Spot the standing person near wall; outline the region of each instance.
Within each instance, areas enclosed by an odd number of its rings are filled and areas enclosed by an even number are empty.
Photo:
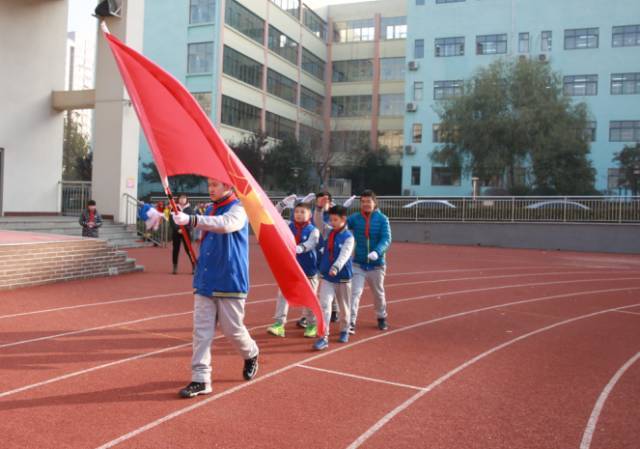
[[[386,302],[384,284],[386,269],[385,255],[391,243],[391,231],[388,217],[378,209],[376,194],[371,190],[364,190],[360,197],[361,211],[349,216],[347,222],[349,228],[355,237],[356,243],[353,274],[353,283],[351,305],[351,324],[349,332],[355,335],[356,323],[360,299],[364,290],[365,282],[369,285],[374,297],[374,304],[379,330],[388,330]]]
[[[82,227],[82,237],[99,238],[99,229],[102,225],[102,219],[101,214],[97,211],[96,204],[95,200],[88,200],[87,207],[82,213],[79,220],[79,223]]]
[[[183,230],[176,224],[172,214],[170,220],[172,231],[172,242],[173,246],[172,257],[173,269],[172,274],[178,274],[178,266],[180,247],[183,246],[188,255],[188,249],[186,239],[190,237],[187,235],[183,235]],[[179,194],[177,206],[178,211],[188,215],[193,215],[193,210],[190,205],[186,194]],[[192,275],[196,267],[192,265]]]

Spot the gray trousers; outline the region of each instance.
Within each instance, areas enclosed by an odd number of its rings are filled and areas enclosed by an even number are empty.
[[[323,314],[325,325],[325,330],[319,330],[319,335],[329,336],[330,319],[333,299],[336,298],[340,311],[340,328],[342,333],[349,330],[350,321],[351,299],[351,281],[344,283],[333,283],[323,279],[320,281],[319,294],[319,299]]]
[[[384,286],[384,280],[386,272],[386,265],[372,270],[366,271],[354,263],[353,274],[353,285],[351,301],[351,322],[354,326],[357,320],[359,304],[366,282],[369,286],[373,294],[374,300],[374,304],[377,318],[387,318],[386,302]]]
[[[278,293],[276,303],[276,309],[274,317],[275,320],[283,325],[286,324],[289,307],[288,303],[282,294],[279,290]],[[312,325],[316,325],[316,319],[314,315],[309,308],[303,308],[302,316],[306,318],[308,323]],[[318,275],[313,277],[308,278],[314,293],[317,293],[319,281]]]
[[[224,335],[244,360],[252,358],[258,355],[259,351],[257,344],[251,337],[243,322],[244,318],[244,312],[245,300],[227,298],[207,297],[196,294],[194,302],[193,331],[192,381],[211,384],[211,348],[215,333],[217,321]]]

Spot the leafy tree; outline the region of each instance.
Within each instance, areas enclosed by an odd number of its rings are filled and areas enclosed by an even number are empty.
[[[63,171],[62,176],[63,180],[72,181],[90,181],[92,169],[92,155],[90,142],[79,123],[74,119],[72,111],[65,116],[64,123],[63,158]]]
[[[169,185],[174,195],[182,193],[194,192],[196,190],[200,192],[205,190],[206,179],[197,175],[178,175],[169,177]],[[143,163],[144,172],[142,172],[142,178],[145,182],[161,184],[161,178],[154,162]]]
[[[400,194],[401,188],[401,166],[398,164],[389,164],[390,155],[387,147],[382,147],[377,150],[373,150],[367,145],[358,152],[358,157],[354,164],[347,173],[347,177],[351,179],[353,192],[358,193],[365,189],[372,189],[379,195],[396,195]]]
[[[613,161],[618,163],[618,165],[621,170],[621,176],[619,180],[619,185],[630,189],[634,196],[640,194],[640,143],[636,143],[635,146],[626,146],[619,152],[615,154]]]
[[[585,194],[594,192],[595,171],[589,158],[589,140],[587,136],[588,110],[584,103],[573,104],[571,97],[564,95],[561,77],[552,71],[547,63],[527,60],[499,60],[477,72],[466,84],[462,95],[439,102],[437,111],[440,116],[439,137],[443,144],[431,154],[432,160],[468,175],[476,176],[483,180],[498,179],[502,186],[512,191],[527,188],[516,183],[516,172],[523,167],[530,166],[535,179],[535,191],[539,193],[572,194]]]
[[[244,139],[239,143],[230,145],[231,148],[258,182],[258,183],[262,184],[264,177],[265,156],[267,147],[269,143],[266,133],[255,133],[257,134],[252,134]]]
[[[311,174],[313,166],[313,157],[310,151],[301,145],[297,140],[290,138],[281,141],[272,147],[265,155],[265,169],[272,181],[274,188],[288,192],[299,192],[304,191],[312,187]]]

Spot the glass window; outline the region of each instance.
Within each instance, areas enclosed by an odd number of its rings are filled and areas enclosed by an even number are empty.
[[[609,168],[607,174],[608,175],[607,184],[609,190],[614,190],[618,189],[623,186],[623,181],[624,173],[623,169],[617,168]]]
[[[463,80],[448,80],[444,81],[434,81],[434,99],[437,100],[453,98],[459,96],[463,94]]]
[[[321,95],[301,85],[301,95],[300,106],[306,110],[310,111],[316,114],[321,115],[323,110],[324,97]]]
[[[451,169],[447,167],[432,167],[431,180],[431,186],[460,186],[460,173]]]
[[[565,30],[564,46],[565,50],[598,48],[599,34],[599,28],[585,28],[581,29],[575,29]]]
[[[296,125],[295,121],[285,118],[268,111],[266,113],[266,131],[267,135],[273,138],[282,140],[295,138],[295,133]]]
[[[496,34],[494,35],[484,35],[476,37],[476,54],[481,55],[503,54],[507,53],[507,34]]]
[[[238,31],[261,44],[264,42],[264,29],[265,23],[262,19],[234,0],[228,0],[226,4],[225,15],[225,22]]]
[[[519,53],[521,53],[528,54],[530,50],[530,35],[527,31],[526,33],[519,33],[519,42],[518,49]]]
[[[268,45],[269,49],[286,59],[292,63],[297,65],[298,43],[286,35],[282,33],[274,27],[270,25],[269,30]]]
[[[552,49],[552,31],[542,31],[541,36],[541,51],[544,52],[550,52]]]
[[[424,83],[420,81],[415,81],[413,85],[413,100],[415,101],[419,101],[423,99],[424,87]]]
[[[301,124],[299,126],[299,143],[303,146],[313,151],[319,151],[322,147],[322,142],[323,134],[322,130],[320,130]]]
[[[612,40],[612,47],[640,46],[640,25],[629,25],[627,26],[617,26],[613,27]]]
[[[422,141],[422,132],[423,128],[422,124],[418,123],[414,123],[412,126],[412,142],[415,143],[421,143]]]
[[[373,78],[373,65],[372,60],[367,59],[365,60],[357,60],[337,61],[333,62],[332,69],[333,73],[332,80],[335,82],[344,82],[371,81]]]
[[[398,153],[402,151],[403,141],[403,134],[402,130],[387,130],[383,131],[378,131],[378,147],[386,147],[390,152],[394,152]]]
[[[416,4],[417,6],[421,6],[425,5],[425,0],[416,0]]]
[[[424,39],[415,39],[414,44],[414,58],[417,59],[422,59],[424,56]]]
[[[610,121],[610,133],[609,140],[612,142],[640,142],[640,121]]]
[[[188,68],[187,73],[192,74],[211,73],[213,70],[213,42],[205,42],[203,43],[196,43],[188,44]]]
[[[372,41],[374,40],[375,28],[373,19],[366,19],[362,20],[357,20],[342,22],[334,22],[334,34],[333,38],[334,42],[342,43],[347,42]]]
[[[381,19],[381,24],[382,32],[381,39],[386,40],[402,39],[406,39],[407,34],[407,30],[406,17],[402,17],[384,18]]]
[[[285,11],[297,19],[299,18],[300,8],[300,0],[269,0],[274,4],[278,6]]]
[[[278,97],[295,104],[297,103],[296,99],[297,93],[297,83],[289,78],[271,69],[268,69],[267,74],[267,91],[272,94]]]
[[[595,96],[598,92],[598,75],[577,75],[573,76],[564,76],[564,94],[570,96]]]
[[[367,116],[371,116],[372,106],[372,99],[371,95],[356,95],[354,96],[337,96],[332,98],[332,116],[337,117],[346,117]]]
[[[432,127],[432,142],[437,143],[443,143],[443,140],[441,134],[439,130],[440,125],[438,124],[433,124]]]
[[[379,113],[380,116],[404,116],[404,94],[380,94],[379,97],[380,110]]]
[[[640,94],[640,71],[635,73],[619,73],[611,75],[611,95],[631,95]]]
[[[196,100],[205,112],[207,116],[211,116],[212,106],[212,92],[192,92],[192,94]]]
[[[595,121],[588,121],[587,123],[587,127],[585,131],[587,141],[591,142],[595,142],[596,140],[597,134],[596,136],[597,128],[597,122]]]
[[[302,48],[302,57],[301,66],[302,70],[319,79],[324,81],[325,62],[314,54],[303,47]]]
[[[326,42],[327,32],[327,23],[307,6],[303,5],[303,16],[304,25],[315,35],[322,40]]]
[[[214,21],[215,13],[215,0],[190,0],[190,24],[209,23]]]
[[[465,38],[461,36],[462,37],[438,38],[435,39],[435,57],[437,57],[464,56]]]
[[[403,81],[404,79],[406,69],[405,58],[401,57],[397,58],[380,58],[380,79],[383,81],[397,81],[395,80]]]
[[[421,167],[417,166],[412,166],[411,169],[411,185],[420,185],[421,181]]]
[[[258,88],[262,89],[263,69],[263,65],[228,46],[224,46],[223,61],[223,73],[224,73],[246,83],[250,84]]]
[[[369,146],[370,144],[370,131],[333,131],[331,134],[330,144],[333,151],[347,153],[356,151]]]
[[[260,121],[261,109],[254,106],[224,95],[222,95],[221,120],[222,123],[230,126],[247,130],[255,133],[260,130]]]

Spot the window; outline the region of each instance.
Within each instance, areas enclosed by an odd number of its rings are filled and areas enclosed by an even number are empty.
[[[552,49],[552,31],[542,31],[541,36],[541,51],[544,52],[550,52]]]
[[[212,92],[192,92],[192,94],[196,100],[205,112],[207,116],[211,116],[212,106]]]
[[[273,138],[281,140],[290,139],[295,138],[295,133],[296,125],[294,121],[280,116],[268,111],[266,113],[266,131],[267,135]]]
[[[269,27],[268,48],[297,66],[298,43],[281,32],[274,27],[270,25]]]
[[[379,114],[381,116],[404,116],[404,94],[380,94],[379,97],[379,103],[380,107]]]
[[[223,73],[233,77],[239,80],[261,89],[262,88],[263,70],[263,65],[228,46],[224,46],[223,55]]]
[[[319,115],[322,114],[324,98],[323,96],[301,85],[301,93],[300,106],[306,110],[310,111]]]
[[[443,143],[443,140],[441,134],[439,130],[440,125],[438,124],[433,124],[432,127],[432,142],[435,143]]]
[[[244,129],[253,132],[258,132],[260,129],[260,121],[261,109],[254,106],[224,95],[222,95],[221,122],[224,124],[238,128]]]
[[[421,167],[417,166],[412,166],[411,169],[411,185],[420,185],[421,181]]]
[[[265,23],[262,19],[234,0],[227,0],[225,12],[225,22],[246,36],[262,44],[264,41],[264,29]]]
[[[565,30],[564,46],[565,50],[598,48],[599,34],[599,28],[584,28],[582,29],[575,29]]]
[[[333,38],[334,42],[342,43],[347,42],[373,41],[375,32],[374,21],[373,19],[366,19],[362,20],[356,20],[344,22],[338,22],[334,23],[334,34]]]
[[[587,126],[585,130],[585,136],[587,141],[591,142],[595,142],[596,140],[597,134],[596,136],[597,128],[597,122],[595,121],[587,121]]]
[[[424,39],[416,39],[414,42],[414,58],[417,59],[422,59],[424,56]]]
[[[413,85],[413,100],[415,101],[419,101],[423,99],[424,83],[420,81],[415,81]]]
[[[381,24],[382,32],[381,39],[386,40],[402,39],[406,39],[407,34],[407,30],[406,17],[402,17],[384,18],[381,19]]]
[[[334,82],[344,82],[371,81],[373,78],[373,65],[372,60],[368,59],[363,60],[335,61],[332,66],[333,74],[332,78]]]
[[[623,178],[624,176],[623,169],[617,168],[609,168],[607,174],[607,186],[609,190],[616,190],[623,186]]]
[[[640,121],[610,121],[610,129],[609,142],[640,142]]]
[[[564,94],[570,96],[595,96],[598,92],[598,75],[578,75],[574,76],[564,76]]]
[[[297,19],[299,18],[300,8],[300,0],[269,0],[274,4],[278,6],[285,11]]]
[[[418,123],[414,123],[412,126],[412,142],[415,143],[421,143],[422,141],[422,132],[423,128],[422,124]]]
[[[465,37],[452,37],[450,38],[435,38],[435,57],[464,56]]]
[[[447,167],[432,167],[431,178],[431,186],[460,186],[460,173],[451,169]]]
[[[322,145],[323,131],[301,124],[299,126],[299,141],[302,146],[307,148],[315,152],[321,149]]]
[[[268,69],[267,74],[267,91],[272,94],[280,98],[295,104],[297,103],[296,99],[297,91],[297,83],[285,76],[271,69]]]
[[[611,95],[631,95],[640,94],[640,71],[635,73],[620,73],[611,75]]]
[[[196,43],[188,44],[188,68],[187,73],[192,74],[211,73],[213,70],[213,42],[205,42],[203,43]]]
[[[481,55],[503,54],[507,53],[507,34],[496,34],[494,35],[484,35],[476,37],[476,54]]]
[[[518,49],[519,53],[528,54],[530,50],[530,35],[527,31],[526,33],[519,33],[519,38]]]
[[[331,134],[330,144],[333,151],[348,153],[367,147],[370,143],[370,131],[333,131]]]
[[[190,23],[193,24],[206,23],[210,23],[214,21],[215,11],[215,0],[190,0]]]
[[[403,145],[403,134],[402,130],[387,130],[383,131],[378,131],[378,144],[379,148],[386,147],[390,152],[401,153]]]
[[[301,66],[302,70],[319,79],[324,81],[325,62],[314,54],[303,47],[302,50],[302,57]]]
[[[303,17],[304,25],[315,35],[322,40],[326,42],[327,32],[327,23],[319,16],[308,7],[309,6],[303,5]]]
[[[416,4],[417,6],[421,6],[425,5],[425,0],[416,0]]]
[[[612,42],[612,47],[640,46],[640,25],[629,25],[627,26],[617,26],[613,27]]]
[[[463,94],[463,80],[450,80],[446,81],[434,81],[434,99],[437,100],[453,98],[459,96]]]
[[[332,98],[332,116],[337,117],[346,117],[367,116],[371,116],[372,106],[372,99],[371,95],[356,95],[354,96],[337,96]]]
[[[403,82],[405,74],[405,58],[401,57],[396,58],[380,58],[380,79],[383,81],[395,81],[399,80]]]

